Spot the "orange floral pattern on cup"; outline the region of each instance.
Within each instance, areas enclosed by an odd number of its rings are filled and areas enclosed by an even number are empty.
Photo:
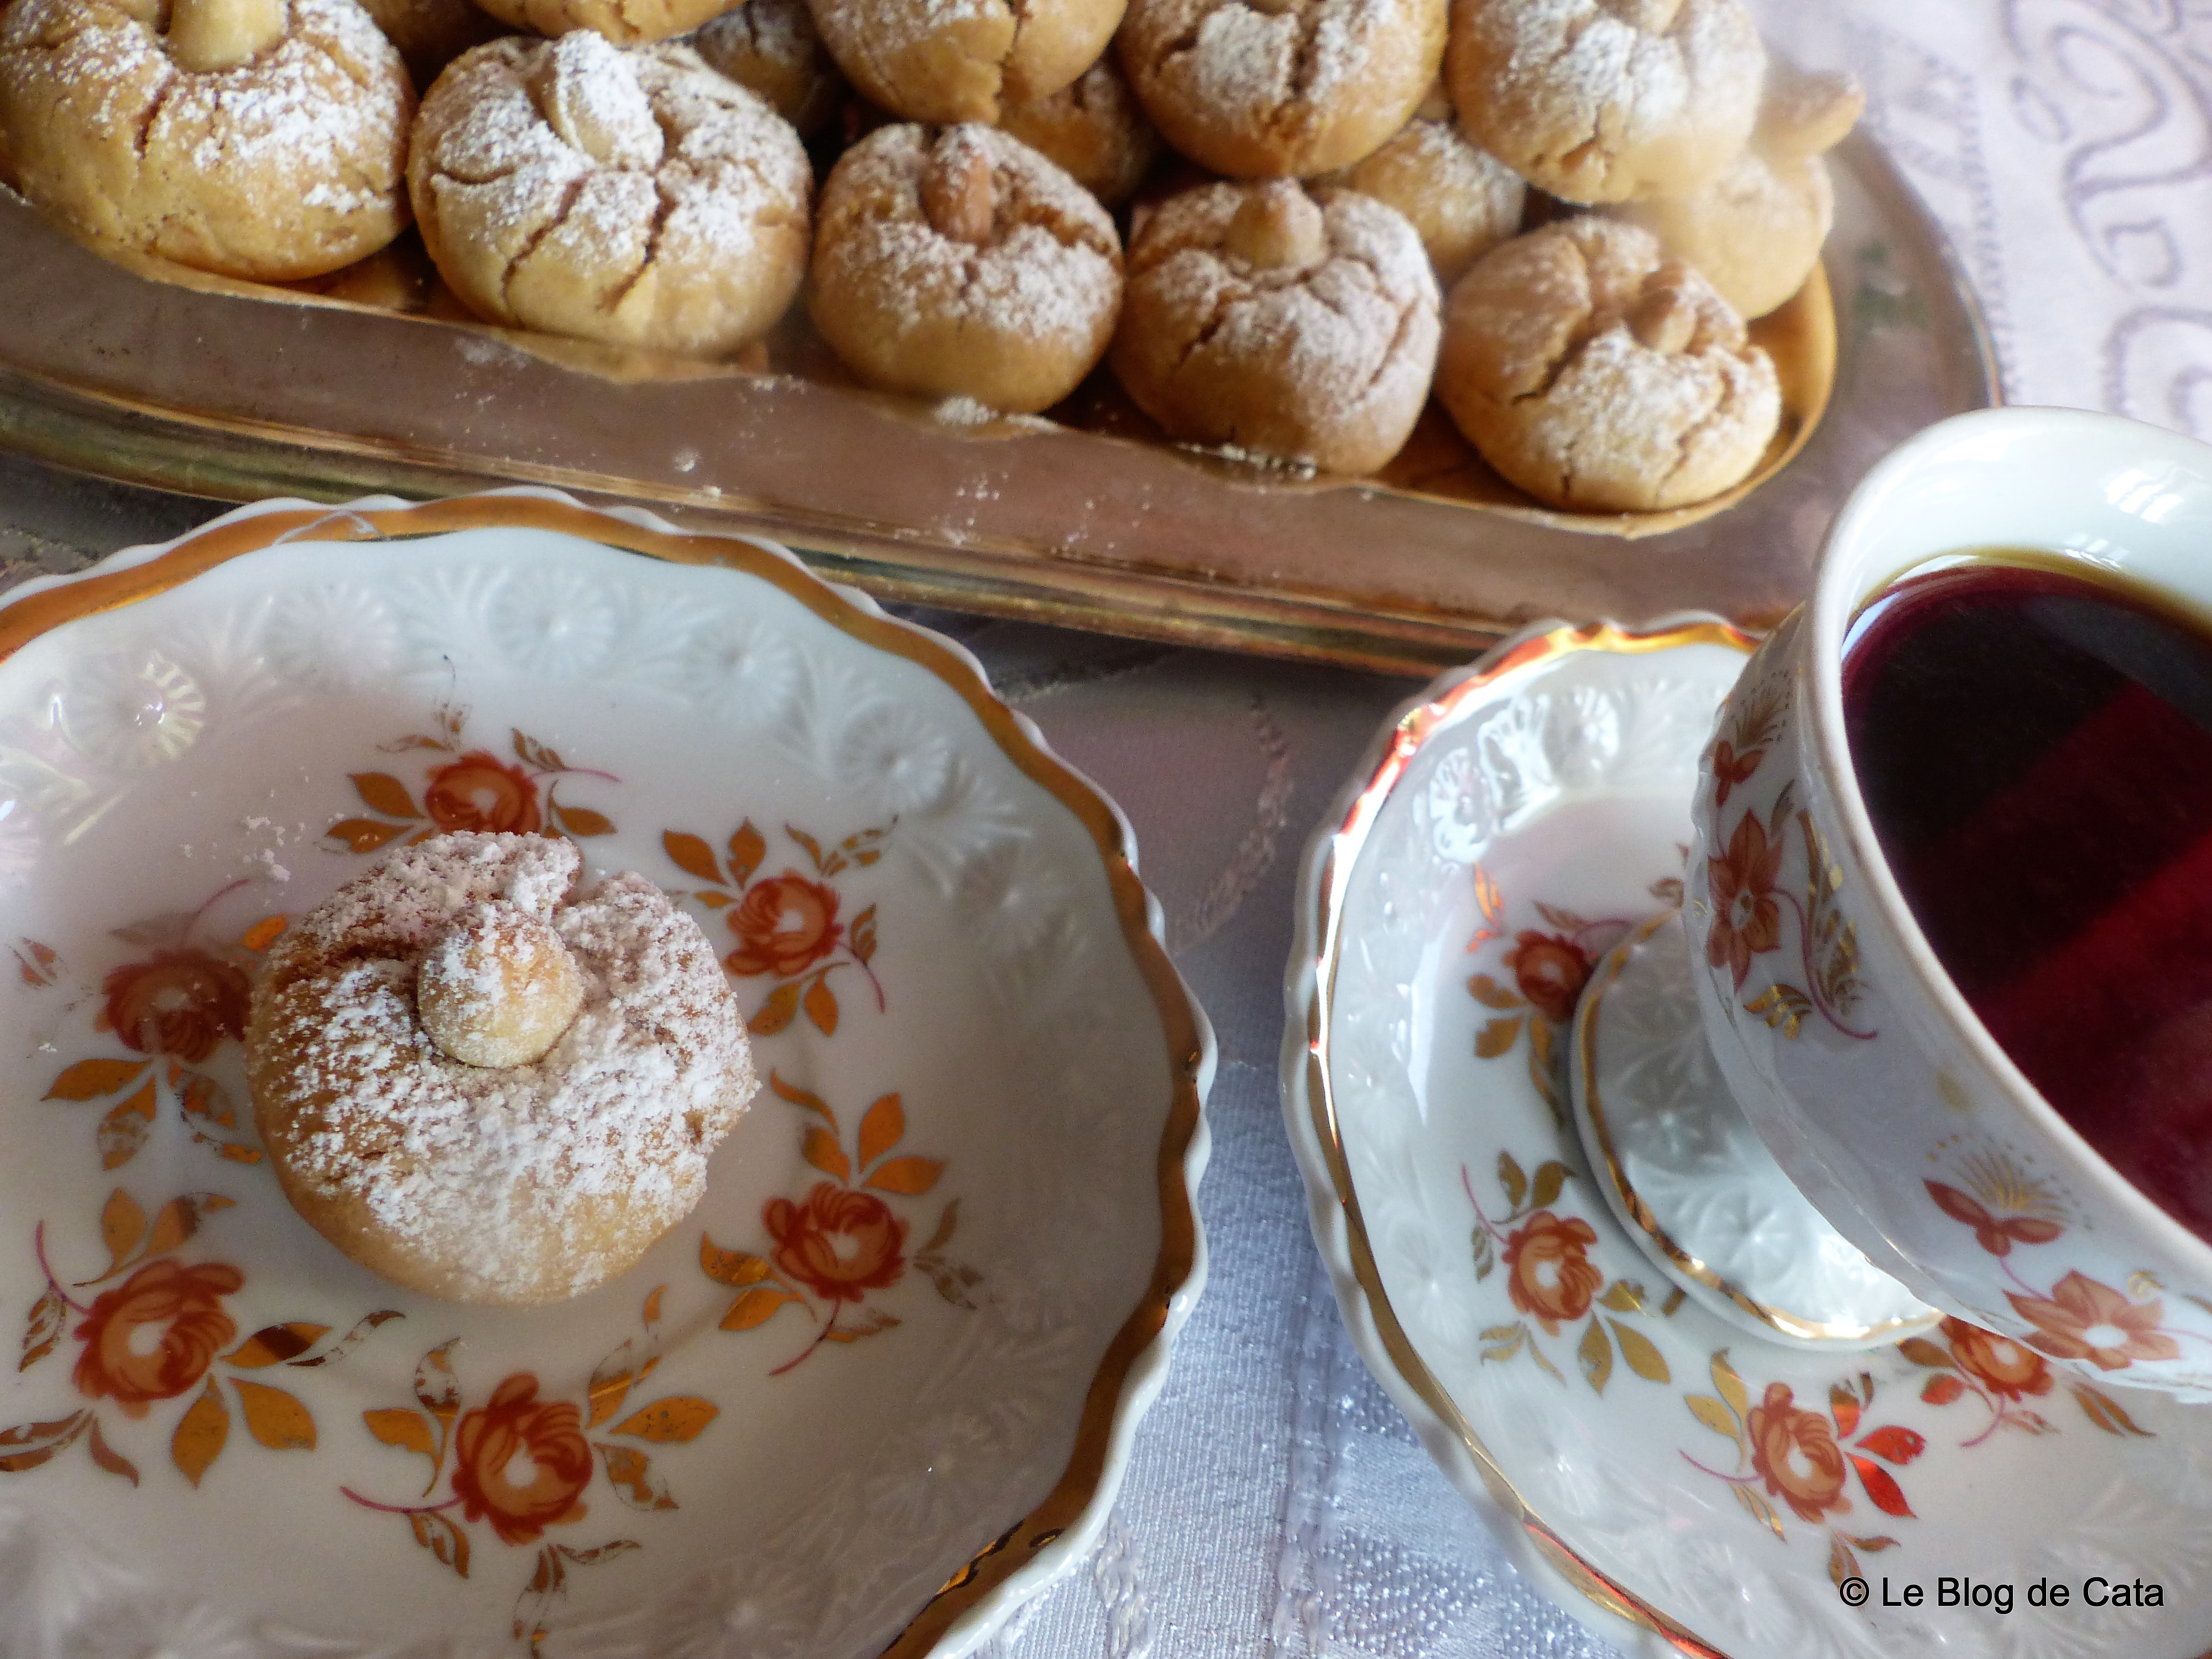
[[[2014,1264],[2014,1247],[2052,1245],[2066,1233],[2049,1195],[2039,1184],[2026,1180],[2002,1158],[1985,1156],[1971,1163],[1966,1179],[1984,1189],[1978,1194],[1932,1178],[1923,1181],[1931,1201],[1948,1218],[1972,1229],[1978,1247],[2003,1262],[2002,1271],[2013,1285],[2005,1293],[2014,1314],[2033,1329],[2023,1339],[2027,1346],[2056,1359],[2087,1362],[2107,1372],[2125,1370],[2137,1362],[2172,1360],[2182,1355],[2177,1337],[2191,1334],[2166,1328],[2156,1278],[2145,1273],[2133,1275],[2125,1291],[2069,1268],[2045,1290],[2026,1279]],[[2070,1385],[2094,1421],[2106,1428],[2123,1422],[2127,1431],[2141,1432],[2109,1397],[2086,1383]]]
[[[1729,969],[1739,993],[1747,983],[1752,957],[1778,949],[1781,941],[1781,911],[1775,887],[1785,848],[1778,838],[1770,842],[1765,828],[1753,813],[1744,813],[1722,855],[1707,860],[1707,880],[1714,912],[1707,938],[1707,958],[1712,967]]]
[[[946,1203],[927,1242],[910,1257],[906,1253],[909,1223],[886,1201],[918,1198],[938,1187],[945,1161],[896,1152],[907,1129],[903,1103],[896,1092],[878,1097],[862,1114],[848,1154],[836,1112],[820,1095],[790,1084],[772,1070],[769,1081],[775,1095],[813,1116],[801,1134],[801,1156],[829,1179],[814,1182],[801,1200],[772,1196],[763,1206],[763,1226],[771,1243],[765,1255],[722,1249],[702,1233],[700,1265],[709,1279],[738,1291],[720,1322],[720,1329],[742,1332],[763,1326],[787,1307],[799,1307],[813,1322],[815,1333],[805,1346],[769,1372],[777,1376],[805,1361],[823,1342],[849,1344],[895,1328],[902,1322],[871,1297],[901,1283],[909,1264],[927,1276],[939,1296],[950,1304],[973,1311],[982,1276],[945,1254],[957,1228],[959,1199]]]

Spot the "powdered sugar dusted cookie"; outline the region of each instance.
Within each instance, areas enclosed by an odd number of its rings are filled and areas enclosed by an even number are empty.
[[[997,122],[1006,102],[1032,101],[1048,96],[1073,82],[1102,55],[1122,19],[1124,0],[811,0],[817,27],[844,74],[865,97],[907,120],[929,123]]]
[[[1418,232],[1441,283],[1448,285],[1482,253],[1520,231],[1527,190],[1521,177],[1466,137],[1440,84],[1433,88],[1412,120],[1377,150],[1353,167],[1325,175],[1317,182],[1348,188],[1382,201],[1404,215]]]
[[[1746,318],[1763,317],[1796,295],[1815,263],[1832,221],[1834,195],[1822,154],[1843,139],[1864,106],[1863,92],[1848,75],[1772,73],[1758,131],[1750,147],[1716,179],[1687,193],[1631,203],[1615,210],[1656,234],[1668,252],[1691,263]]]
[[[1531,232],[1486,254],[1450,292],[1436,392],[1464,434],[1501,476],[1543,501],[1560,507],[1608,512],[1657,510],[1700,501],[1739,483],[1758,465],[1779,423],[1781,407],[1777,371],[1766,353],[1749,343],[1741,320],[1691,266],[1665,258],[1656,239],[1637,226],[1587,216]]]
[[[1754,128],[1760,100],[1765,54],[1753,24],[1736,0],[1454,0],[1445,76],[1462,121],[1475,141],[1545,191],[1571,202],[1595,204],[1692,190],[1717,176],[1742,151]]]
[[[810,302],[816,325],[845,363],[870,385],[939,398],[966,398],[1002,411],[1039,411],[1066,396],[1099,360],[1112,333],[1121,296],[1121,251],[1112,222],[1091,195],[1039,154],[1000,131],[969,124],[943,131],[906,124],[878,130],[841,157],[823,193]]]
[[[449,288],[486,319],[554,333],[680,353],[718,356],[756,339],[786,311],[804,275],[809,238],[810,167],[795,131],[757,96],[708,68],[690,49],[670,43],[622,50],[586,31],[550,40],[501,39],[458,59],[427,96],[416,131],[408,179],[426,245]]]
[[[363,258],[390,242],[409,222],[403,169],[415,98],[401,58],[356,0],[175,0],[161,12],[118,0],[15,0],[0,22],[0,112],[21,189],[31,199],[94,236],[210,272],[277,282],[319,276]]]
[[[1445,47],[1446,0],[1133,0],[1117,45],[1126,72],[1149,115],[1173,148],[1216,172],[1237,177],[1310,176],[1349,165],[1372,152],[1404,125],[1434,80]]]
[[[1110,356],[1115,372],[1134,401],[1172,435],[1355,474],[1378,469],[1403,445],[1425,400],[1437,346],[1437,286],[1413,228],[1391,207],[1348,191],[1310,193],[1294,180],[1257,185],[1213,184],[1171,198],[1149,215],[1132,241],[1128,295]]]
[[[735,1124],[757,1086],[741,1012],[701,927],[642,876],[623,874],[574,893],[580,860],[574,842],[530,836],[453,834],[407,848],[340,891],[280,938],[254,990],[246,1047],[256,1119],[288,1199],[319,1232],[363,1265],[405,1287],[461,1302],[520,1306],[578,1295],[623,1272],[697,1204],[709,1154]]]

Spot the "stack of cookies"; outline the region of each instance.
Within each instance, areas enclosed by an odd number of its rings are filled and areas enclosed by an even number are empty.
[[[1821,155],[1857,118],[1856,88],[1771,63],[1738,0],[13,0],[0,23],[0,130],[22,191],[91,236],[206,270],[266,283],[319,278],[375,253],[413,222],[446,289],[474,315],[505,325],[660,351],[728,359],[754,347],[799,300],[845,368],[867,386],[1016,413],[1052,408],[1104,362],[1129,398],[1172,439],[1346,474],[1373,472],[1402,447],[1431,393],[1498,473],[1550,505],[1608,514],[1684,506],[1730,489],[1759,464],[1782,414],[1776,369],[1744,325],[1788,301],[1815,264],[1832,207]]]

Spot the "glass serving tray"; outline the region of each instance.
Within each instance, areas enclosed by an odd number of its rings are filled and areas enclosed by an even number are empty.
[[[888,598],[1159,639],[1414,673],[1457,661],[1534,617],[1637,617],[1701,607],[1759,629],[1796,604],[1831,512],[1864,469],[1904,436],[1944,416],[1999,401],[1999,379],[1977,307],[1938,229],[1890,161],[1863,134],[1832,153],[1838,209],[1821,279],[1763,328],[1814,367],[1759,483],[1723,509],[1614,518],[1547,513],[1489,474],[1434,407],[1383,479],[1314,478],[1171,446],[1146,434],[1102,371],[1060,412],[1076,425],[1023,418],[969,424],[844,383],[801,331],[771,342],[768,367],[678,362],[177,271],[157,281],[82,246],[10,191],[0,198],[0,443],[83,472],[232,501],[285,493],[331,501],[380,490],[426,497],[515,483],[550,483],[594,500],[643,503],[690,529],[751,531],[791,543],[824,573]],[[1818,372],[1832,340],[1832,384]]]

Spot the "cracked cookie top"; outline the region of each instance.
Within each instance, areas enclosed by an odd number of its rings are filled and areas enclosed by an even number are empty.
[[[1111,220],[1090,192],[1040,154],[1001,131],[972,124],[942,130],[906,124],[878,130],[841,157],[823,191],[810,302],[815,324],[848,367],[870,385],[940,398],[967,398],[994,410],[1035,413],[1065,398],[1098,361],[1112,332],[1122,291],[1121,246]]]
[[[1464,434],[1501,476],[1553,506],[1595,511],[1655,511],[1703,501],[1738,483],[1759,461],[1779,424],[1781,408],[1777,370],[1766,353],[1749,342],[1742,320],[1692,266],[1666,256],[1650,232],[1616,220],[1586,216],[1528,233],[1486,254],[1451,290],[1436,392]]]
[[[0,26],[0,113],[25,195],[93,236],[208,271],[254,280],[284,281],[323,275],[375,252],[407,225],[404,158],[415,99],[401,58],[356,0],[15,0]]]
[[[426,245],[444,280],[471,309],[491,321],[626,345],[702,356],[724,356],[759,337],[787,310],[804,273],[810,237],[811,169],[795,131],[757,96],[712,70],[689,48],[670,43],[625,49],[581,30],[547,41],[509,37],[475,49],[452,64],[424,99],[409,161],[409,185]]]
[[[1754,26],[1737,0],[1454,0],[1445,76],[1462,119],[1474,139],[1540,187],[1568,201],[1593,204],[1693,189],[1718,174],[1743,149],[1753,131],[1760,100],[1765,53]]]
[[[1076,80],[1104,51],[1123,18],[1123,0],[812,0],[813,15],[823,40],[845,75],[866,98],[910,122],[997,124],[1006,102],[1026,102],[1048,96]]]
[[[1118,45],[1125,69],[1147,112],[1176,149],[1217,172],[1237,177],[1310,176],[1352,164],[1373,151],[1405,125],[1436,76],[1444,48],[1447,0],[1133,0]]]
[[[1438,289],[1417,233],[1396,210],[1350,190],[1311,193],[1294,180],[1255,185],[1212,184],[1173,197],[1146,217],[1132,239],[1128,294],[1110,356],[1114,370],[1133,400],[1174,437],[1348,473],[1376,470],[1402,447],[1425,400],[1437,348]]]
[[[574,842],[528,835],[459,833],[412,843],[343,888],[281,936],[257,977],[245,1043],[256,1120],[286,1196],[311,1224],[355,1260],[407,1288],[468,1303],[518,1307],[576,1296],[624,1270],[699,1201],[709,1158],[744,1112],[757,1081],[743,1015],[700,925],[641,875],[620,873],[577,890],[581,860]]]

